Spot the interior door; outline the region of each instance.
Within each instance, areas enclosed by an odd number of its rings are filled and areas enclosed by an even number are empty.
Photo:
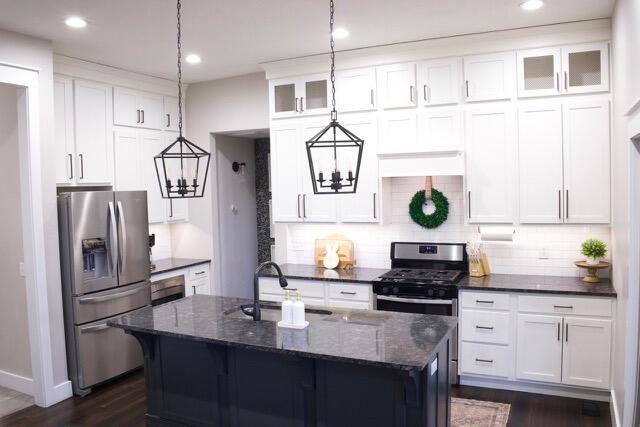
[[[118,237],[118,267],[119,285],[122,286],[146,280],[150,277],[150,264],[148,240],[149,231],[148,224],[147,196],[145,191],[131,191],[125,192],[117,191],[114,198],[116,210]]]
[[[519,174],[519,214],[521,223],[562,223],[563,180],[562,171],[562,113],[560,104],[552,101],[546,101],[542,103],[528,104],[519,108],[518,114],[519,148],[518,152]]]
[[[113,207],[113,192],[105,191],[103,192],[74,192],[69,195],[67,210],[69,216],[66,220],[70,233],[72,265],[72,286],[74,296],[111,288],[117,286],[116,258],[115,213]]]
[[[516,377],[520,379],[558,383],[561,381],[562,365],[562,316],[518,314],[517,318]]]

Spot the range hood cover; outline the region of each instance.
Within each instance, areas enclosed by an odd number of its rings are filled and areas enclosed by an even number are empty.
[[[464,175],[465,166],[463,153],[459,152],[441,153],[426,153],[412,154],[390,155],[379,156],[379,177],[401,177],[424,176],[441,176]]]

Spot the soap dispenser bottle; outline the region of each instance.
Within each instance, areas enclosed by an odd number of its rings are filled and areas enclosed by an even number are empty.
[[[281,307],[281,319],[283,323],[289,324],[293,324],[293,303],[290,299],[290,292],[287,290],[285,290],[285,295],[284,300]]]
[[[302,300],[300,291],[297,291],[296,296],[296,301],[292,305],[293,311],[292,309],[293,315],[292,324],[297,325],[303,325],[305,322],[305,305]]]

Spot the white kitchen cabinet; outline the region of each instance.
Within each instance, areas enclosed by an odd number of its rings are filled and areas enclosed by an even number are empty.
[[[380,106],[384,109],[415,107],[417,103],[416,78],[416,63],[403,63],[383,66],[377,68],[378,86],[380,98]]]
[[[460,100],[460,87],[461,83],[460,74],[460,58],[446,58],[444,59],[431,60],[418,63],[418,87],[420,90],[420,105],[424,107],[451,104],[457,104]]]
[[[357,69],[336,71],[337,110],[341,113],[348,112],[368,111],[376,109],[376,72],[374,67]]]
[[[169,278],[183,276],[185,287],[185,298],[197,294],[212,294],[209,274],[210,264],[209,262],[194,266],[163,273],[153,274],[150,279],[151,283]],[[202,272],[202,274],[194,277],[194,272]]]
[[[464,64],[465,96],[466,102],[498,100],[505,100],[511,98],[515,81],[514,66],[514,54],[510,52],[487,54],[468,56],[463,58]]]
[[[563,152],[562,129],[562,110],[560,102],[546,101],[545,102],[522,105],[518,112],[518,130],[519,134],[518,143],[519,189],[519,211],[520,223],[562,223],[563,185],[563,171],[562,158]]]
[[[517,61],[518,97],[529,97],[557,95],[561,93],[561,48],[540,48],[520,51],[517,52]]]
[[[339,217],[342,222],[373,223],[380,221],[380,196],[378,170],[377,145],[377,122],[375,113],[341,115],[340,123],[364,141],[362,157],[357,190],[355,194],[345,194],[338,196]]]
[[[116,86],[113,90],[113,119],[115,125],[127,126],[152,129],[162,129],[163,99],[161,95],[154,94]]]
[[[177,132],[179,130],[178,125],[179,115],[178,108],[178,97],[165,96],[163,97],[164,115],[163,124],[162,128],[165,130],[175,131]]]
[[[562,378],[562,316],[527,314],[517,314],[516,375],[518,379],[559,383]]]
[[[460,365],[460,374],[482,375],[484,376],[508,378],[512,370],[512,361],[510,347],[474,342],[462,342],[459,348],[458,360]]]
[[[610,223],[610,185],[609,100],[597,97],[585,100],[567,101],[563,102],[563,130],[565,206],[564,217],[566,223]]]
[[[337,218],[336,196],[331,194],[315,195],[313,191],[305,142],[329,123],[326,118],[310,119],[281,121],[271,129],[271,145],[273,209],[274,221],[279,222],[335,222]],[[319,167],[327,171],[332,165],[330,150],[325,150],[328,157],[324,162],[320,161]]]
[[[166,209],[167,200],[163,199],[160,190],[157,173],[155,167],[154,156],[160,153],[164,146],[161,133],[156,131],[139,131],[139,135],[142,157],[139,162],[138,167],[142,170],[144,187],[147,192],[148,211],[149,223],[161,223],[167,220]]]
[[[573,94],[605,91],[609,91],[609,63],[608,42],[599,42],[562,47],[563,89],[564,93]]]
[[[370,309],[373,307],[372,288],[370,284],[365,284],[295,279],[288,279],[288,285],[286,289],[292,292],[292,298],[296,291],[300,291],[302,298],[306,305],[323,306],[341,308]],[[260,300],[264,301],[281,302],[284,300],[284,295],[285,289],[281,288],[277,278],[269,277],[260,277],[259,282]]]
[[[379,118],[379,145],[378,152],[383,155],[388,154],[405,154],[420,151],[417,143],[418,139],[417,111],[413,109],[401,109],[403,110],[385,111],[380,113]]]
[[[269,84],[270,112],[271,118],[279,118],[322,114],[326,114],[330,108],[330,84],[328,75],[324,73],[301,77],[280,79],[274,80],[270,80]]]
[[[299,152],[304,144],[299,138],[298,121],[287,120],[275,123],[270,132],[271,154],[271,177],[273,220],[277,222],[298,222],[302,221],[300,205],[300,187],[299,160],[301,156]]]
[[[467,218],[470,223],[513,223],[513,176],[514,148],[516,144],[515,124],[515,115],[511,106],[506,105],[470,110],[466,113],[465,125],[466,177],[466,200]]]
[[[75,158],[74,135],[73,86],[73,80],[60,76],[54,76],[54,114],[56,182],[58,184],[72,184],[78,172],[74,169]]]
[[[562,365],[562,384],[608,389],[610,384],[611,326],[611,319],[584,318],[567,316],[564,319],[564,329]]]
[[[144,160],[143,156],[141,139],[137,129],[121,128],[114,131],[114,189],[117,191],[128,191],[145,190],[143,164],[141,164]]]
[[[417,151],[424,152],[443,152],[462,151],[464,146],[463,113],[458,109],[447,107],[439,107],[419,111],[417,115],[418,125]]]
[[[111,129],[112,117],[112,87],[103,84],[81,80],[74,80],[74,126],[76,161],[74,170],[76,174],[75,183],[83,185],[110,185],[112,181],[112,169],[111,165],[113,148]]]

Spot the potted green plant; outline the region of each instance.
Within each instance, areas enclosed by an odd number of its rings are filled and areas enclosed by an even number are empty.
[[[581,248],[581,252],[586,258],[586,263],[590,265],[597,265],[606,254],[607,252],[607,248],[606,244],[602,241],[598,239],[587,239],[582,243]]]

